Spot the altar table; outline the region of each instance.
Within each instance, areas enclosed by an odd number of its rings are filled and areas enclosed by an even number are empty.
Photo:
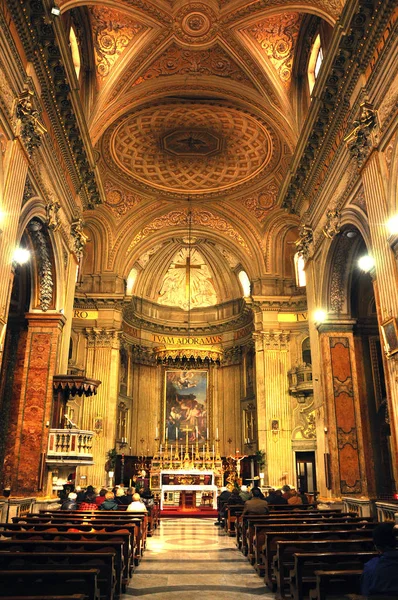
[[[164,495],[165,492],[177,492],[186,491],[203,492],[212,493],[213,497],[213,502],[212,504],[214,509],[217,509],[217,486],[213,485],[162,485],[161,490],[161,503],[160,508],[163,509]]]

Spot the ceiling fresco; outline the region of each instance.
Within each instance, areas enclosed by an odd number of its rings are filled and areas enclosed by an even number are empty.
[[[97,208],[95,217],[87,211],[85,219],[92,242],[108,248],[103,260],[103,269],[115,269],[125,278],[135,264],[139,275],[157,261],[138,261],[152,248],[158,248],[179,234],[182,254],[188,227],[187,199],[192,201],[191,224],[197,243],[192,246],[197,252],[201,243],[212,239],[219,249],[206,259],[209,273],[245,269],[251,279],[257,279],[283,261],[269,256],[269,252],[283,252],[283,238],[298,224],[294,215],[288,218],[278,203],[281,186],[289,173],[290,162],[301,131],[296,111],[299,104],[294,77],[306,20],[313,18],[333,26],[343,6],[343,1],[310,0],[299,2],[276,0],[223,0],[181,1],[113,0],[109,2],[62,0],[58,3],[66,15],[70,11],[76,22],[83,15],[90,28],[86,39],[91,39],[93,57],[91,87],[87,104],[87,120],[105,195],[103,204]],[[175,266],[171,259],[161,266],[164,286]],[[278,238],[269,243],[270,231],[278,232]],[[217,301],[208,288],[207,297]]]

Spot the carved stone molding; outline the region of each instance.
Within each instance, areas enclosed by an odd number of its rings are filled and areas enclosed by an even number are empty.
[[[70,233],[73,240],[73,248],[76,255],[80,260],[85,246],[88,240],[88,238],[82,229],[84,224],[82,219],[78,218],[73,221],[71,225],[71,229]]]
[[[337,209],[332,210],[328,210],[326,214],[327,218],[326,224],[323,228],[323,234],[327,237],[331,239],[340,232],[341,228],[341,212]]]
[[[113,329],[97,328],[86,328],[84,331],[87,338],[87,343],[89,348],[97,348],[101,347],[106,348],[115,348],[119,347],[119,339],[121,332]]]
[[[156,357],[154,353],[152,348],[140,345],[131,345],[131,355],[133,363],[148,365],[152,365],[156,364]]]
[[[365,102],[360,105],[360,114],[358,120],[354,121],[353,128],[349,134],[344,138],[349,151],[352,156],[356,161],[360,168],[363,164],[373,148],[378,144],[378,132],[379,128],[377,114],[370,103]]]
[[[34,94],[30,89],[26,88],[17,98],[15,106],[15,113],[20,122],[20,135],[23,143],[30,157],[35,149],[41,145],[42,137],[47,130],[39,119],[40,115],[39,111],[34,107]]]
[[[346,297],[345,282],[345,278],[347,266],[347,257],[352,244],[351,238],[342,235],[333,258],[332,274],[331,274],[329,294],[330,302],[329,306],[331,311],[337,313],[341,313]]]
[[[222,366],[227,366],[236,364],[240,364],[242,360],[242,350],[240,346],[234,346],[232,347],[224,350],[222,361]]]
[[[206,4],[199,2],[189,3],[179,10],[176,16],[174,26],[174,31],[176,36],[181,42],[189,44],[203,44],[208,42],[214,38],[218,30],[217,17],[213,10]]]
[[[54,283],[52,269],[51,253],[47,235],[43,223],[37,219],[33,219],[28,225],[28,229],[32,240],[38,265],[39,293],[39,303],[40,307],[43,311],[47,311],[53,303],[53,297]]]

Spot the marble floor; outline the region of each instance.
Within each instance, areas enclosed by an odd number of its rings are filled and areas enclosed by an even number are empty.
[[[260,595],[266,600],[274,600],[274,595],[265,586],[245,557],[236,549],[235,541],[214,525],[214,519],[164,519],[153,537],[148,539],[144,557],[132,578],[125,594],[120,599],[125,600],[131,597],[147,597],[153,600],[180,600],[185,599],[216,600],[253,600]]]

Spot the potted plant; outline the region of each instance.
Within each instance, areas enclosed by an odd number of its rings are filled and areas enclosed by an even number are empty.
[[[107,460],[105,464],[105,469],[111,478],[112,477],[115,470],[117,457],[117,451],[115,447],[107,451],[106,456]],[[109,474],[112,473],[112,475]]]

